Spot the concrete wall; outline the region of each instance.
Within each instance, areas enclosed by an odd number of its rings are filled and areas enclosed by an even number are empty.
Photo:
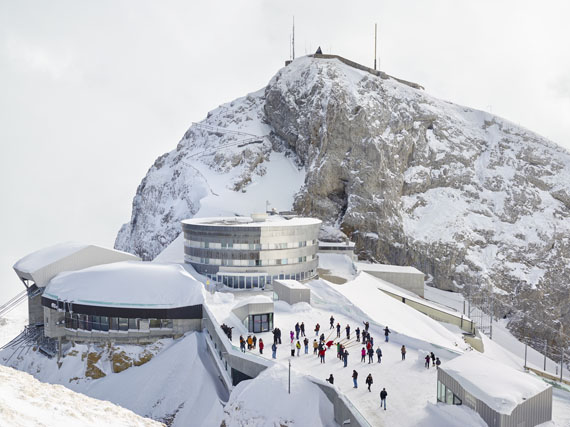
[[[391,272],[386,272],[362,269],[364,272],[398,286],[423,298],[424,296],[424,273]]]
[[[278,300],[287,302],[292,305],[301,302],[305,302],[310,304],[310,299],[311,293],[310,288],[292,288],[284,284],[279,281],[273,281],[273,291],[277,294]]]
[[[44,323],[44,312],[43,307],[41,303],[41,293],[40,293],[31,298],[28,297],[28,324],[33,325],[37,323]]]
[[[250,315],[259,314],[268,314],[274,312],[274,305],[272,301],[267,303],[255,303],[243,305],[231,310],[242,322]]]
[[[473,321],[463,318],[461,313],[454,315],[447,312],[439,310],[431,306],[422,304],[399,295],[395,294],[383,289],[379,289],[388,295],[396,299],[438,321],[453,324],[459,327],[463,330],[471,334],[475,334],[475,325]]]
[[[341,426],[371,427],[370,425],[366,420],[350,402],[344,395],[338,393],[334,387],[328,384],[309,377],[309,380],[320,388],[331,402],[334,408],[334,420]]]

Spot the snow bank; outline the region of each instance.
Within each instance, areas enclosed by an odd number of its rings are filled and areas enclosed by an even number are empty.
[[[181,307],[202,304],[204,300],[202,284],[197,281],[180,265],[128,261],[96,266],[77,271],[61,273],[52,279],[48,285],[44,294],[46,297],[91,305],[134,307],[166,308]]]
[[[24,273],[32,273],[43,267],[53,263],[59,260],[88,247],[88,245],[76,242],[65,242],[44,248],[34,252],[22,258],[14,264],[13,268]]]
[[[226,406],[225,411],[227,415],[225,419],[226,426],[230,427],[247,425],[252,427],[289,425],[302,426],[335,426],[333,405],[322,391],[314,384],[305,378],[303,374],[293,370],[291,374],[291,394],[288,394],[288,369],[278,364],[263,371],[256,379],[241,382],[235,387]]]
[[[457,381],[467,391],[478,399],[484,402],[493,409],[501,413],[509,415],[520,404],[551,386],[530,375],[493,360],[476,352],[470,352],[445,363],[440,367]]]
[[[104,401],[100,401],[72,391],[62,386],[43,383],[37,380],[27,373],[21,372],[8,367],[0,366],[0,425],[9,426],[55,426],[70,425],[93,426],[158,426],[163,424],[143,418],[128,410]]]
[[[184,237],[183,233],[180,233],[177,238],[172,241],[169,245],[152,260],[153,262],[162,263],[184,263]]]
[[[369,319],[381,325],[386,325],[394,332],[455,351],[460,351],[466,346],[460,336],[450,331],[435,320],[403,303],[399,302],[378,289],[380,280],[362,271],[354,280],[342,285],[333,285],[323,280],[330,288],[343,296],[354,306],[361,310]],[[308,284],[313,286],[314,281]]]
[[[245,299],[239,301],[233,308],[236,308],[244,306],[251,304],[273,304],[273,300],[270,297],[262,295],[256,295],[254,296],[245,298]]]

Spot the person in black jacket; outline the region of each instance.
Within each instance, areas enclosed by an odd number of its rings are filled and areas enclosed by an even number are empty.
[[[334,384],[334,379],[333,374],[330,374],[330,377],[327,379],[325,380],[328,382],[332,385]]]
[[[352,388],[358,388],[357,382],[358,374],[356,370],[353,370],[352,379],[353,379],[354,387]]]
[[[386,326],[384,330],[385,338],[385,342],[388,342],[389,340],[389,335],[391,332],[387,326]]]
[[[388,394],[385,389],[384,387],[380,393],[381,405],[381,407],[384,406],[384,410],[386,410],[386,398]]]
[[[371,374],[369,374],[366,379],[366,383],[368,386],[368,391],[371,392],[371,386],[373,382],[373,379]]]

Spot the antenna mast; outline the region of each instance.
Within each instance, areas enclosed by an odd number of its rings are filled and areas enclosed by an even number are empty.
[[[378,69],[377,68],[377,23],[375,23],[375,35],[374,52],[374,70]]]
[[[294,61],[295,57],[295,30],[294,17],[293,15],[293,20],[292,37],[292,58]]]

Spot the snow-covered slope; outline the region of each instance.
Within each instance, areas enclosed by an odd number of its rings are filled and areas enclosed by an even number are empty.
[[[132,220],[120,230],[115,246],[151,260],[180,233],[179,220],[196,215],[243,214],[264,209],[266,199],[278,209],[288,209],[292,202],[299,213],[318,217],[354,240],[361,256],[387,263],[413,265],[433,278],[433,283],[440,288],[461,288],[474,294],[487,285],[515,303],[515,310],[496,304],[497,315],[510,314],[513,330],[532,329],[536,337],[557,341],[560,326],[570,327],[570,298],[566,279],[570,273],[570,153],[532,132],[496,116],[436,99],[423,91],[391,79],[385,79],[346,65],[338,60],[301,57],[278,72],[264,89],[217,108],[201,123],[190,127],[174,151],[159,157],[141,183],[134,198]],[[555,329],[550,330],[523,313],[533,312]],[[257,135],[260,143],[244,145],[238,142],[256,140],[250,135]],[[219,128],[248,134],[226,133],[213,128]]]
[[[62,386],[43,383],[26,373],[4,366],[0,366],[0,425],[13,427],[26,426],[32,427],[41,426],[60,426],[64,425],[124,427],[139,426],[158,426],[164,425],[152,420],[143,418],[128,410],[111,403],[91,398],[79,393],[74,392]]]

